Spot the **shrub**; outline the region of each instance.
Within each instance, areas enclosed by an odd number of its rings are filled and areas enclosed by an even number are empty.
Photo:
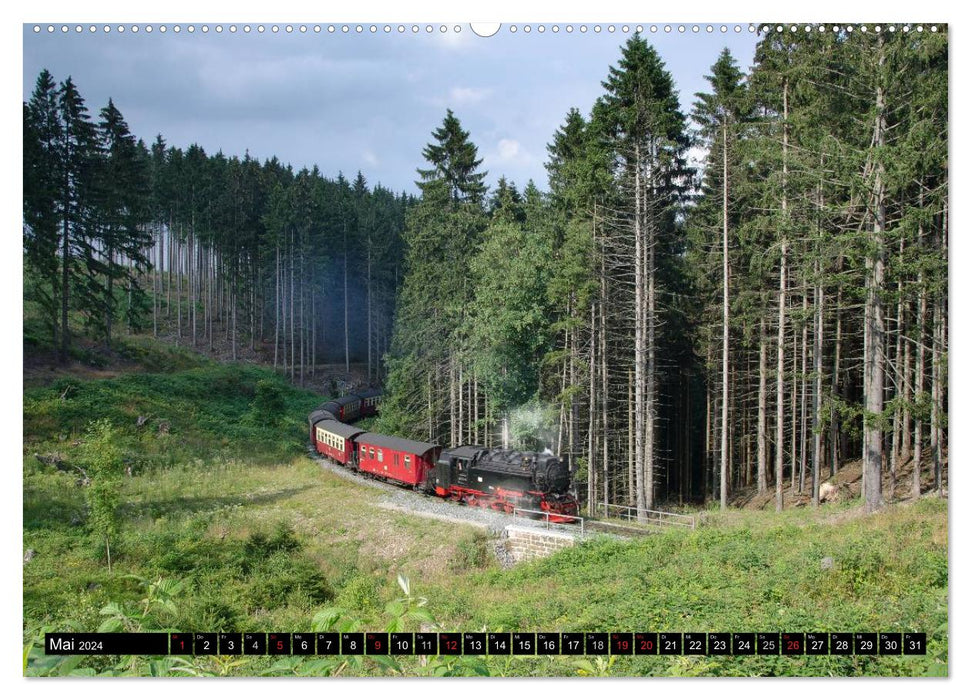
[[[274,426],[278,424],[285,413],[286,407],[282,390],[279,385],[269,380],[264,379],[257,381],[254,398],[251,403],[250,418],[255,425],[269,425]]]

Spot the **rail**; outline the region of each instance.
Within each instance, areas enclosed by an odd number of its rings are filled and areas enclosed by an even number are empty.
[[[512,514],[518,517],[518,513],[526,513],[539,515],[544,517],[546,524],[546,529],[562,529],[553,527],[555,526],[567,523],[554,523],[550,521],[550,517],[570,518],[570,524],[579,522],[580,528],[580,536],[584,538],[584,518],[579,516],[566,515],[544,511],[517,508],[513,508]]]
[[[606,517],[611,517],[611,510],[620,511],[619,515],[614,515],[632,522],[645,523],[649,525],[690,527],[693,531],[696,527],[696,518],[693,516],[670,512],[645,509],[639,509],[633,506],[627,506],[611,504],[606,504]]]

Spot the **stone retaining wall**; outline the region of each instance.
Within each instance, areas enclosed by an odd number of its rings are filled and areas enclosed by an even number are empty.
[[[558,550],[575,545],[575,535],[557,530],[550,530],[517,526],[508,526],[503,530],[501,542],[508,563],[513,564],[539,557],[544,557]]]

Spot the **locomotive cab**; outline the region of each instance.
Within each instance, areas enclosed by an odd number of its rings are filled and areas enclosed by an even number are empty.
[[[465,446],[443,451],[436,463],[432,487],[440,495],[445,495],[453,485],[465,487],[470,483],[470,475],[477,459],[484,449],[482,446]]]

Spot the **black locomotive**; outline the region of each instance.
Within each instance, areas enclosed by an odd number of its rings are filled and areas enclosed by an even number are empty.
[[[439,446],[361,431],[345,424],[360,417],[375,414],[381,397],[380,391],[372,390],[325,403],[309,415],[310,437],[317,451],[348,467],[466,504],[508,512],[516,509],[543,512],[551,522],[570,522],[579,512],[578,503],[570,492],[571,475],[567,462],[550,453],[525,452],[470,445],[443,450]]]

